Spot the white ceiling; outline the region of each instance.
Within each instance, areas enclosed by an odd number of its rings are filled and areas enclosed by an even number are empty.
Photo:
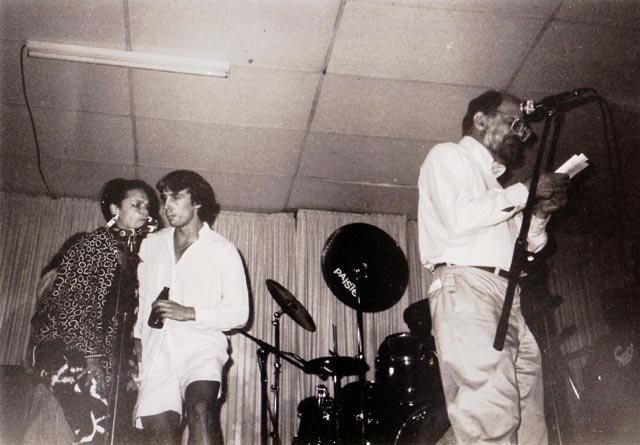
[[[42,168],[53,191],[57,196],[96,197],[104,181],[117,176],[140,177],[153,185],[162,175],[176,168],[196,169],[211,182],[223,209],[269,212],[308,208],[358,212],[400,213],[415,217],[419,166],[433,143],[460,138],[460,122],[468,101],[488,88],[506,89],[524,98],[536,98],[582,87],[593,87],[625,116],[640,113],[640,0],[466,0],[224,0],[220,1],[116,0],[0,0],[1,189],[36,194],[46,192],[37,170],[36,147],[20,81],[21,46],[28,40],[64,43],[225,60],[231,62],[231,78],[222,79],[47,60],[24,57],[24,78],[42,154]],[[603,125],[596,106],[588,106],[567,115],[562,158],[583,150],[598,165],[599,184],[607,174],[607,155],[597,130]],[[626,116],[622,130],[634,144],[640,139],[638,125]],[[637,153],[628,166],[640,167]]]

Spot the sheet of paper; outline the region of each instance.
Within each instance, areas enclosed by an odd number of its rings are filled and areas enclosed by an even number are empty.
[[[574,155],[570,158],[555,171],[558,173],[566,173],[571,178],[588,166],[588,160],[586,156],[582,153],[579,155]]]

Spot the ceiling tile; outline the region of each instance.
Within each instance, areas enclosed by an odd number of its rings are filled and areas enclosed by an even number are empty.
[[[353,184],[306,179],[299,179],[295,181],[288,207],[292,209],[319,209],[339,211],[346,211],[360,213],[380,213],[403,214],[415,218],[418,196],[417,187],[396,187]]]
[[[299,177],[305,178],[324,178],[343,181],[414,186],[417,182],[420,166],[433,143],[424,141],[404,139],[380,138],[367,137],[355,135],[311,133],[306,141],[299,171]]]
[[[1,0],[0,5],[0,37],[21,40],[31,40],[125,49],[125,33],[124,6],[122,0],[81,1],[71,0],[49,0],[45,1],[21,0]]]
[[[364,76],[498,87],[505,85],[521,62],[529,47],[544,23],[544,19],[511,17],[507,20],[497,15],[482,13],[470,13],[408,8],[356,2],[349,2],[346,6],[327,72]]]
[[[598,26],[591,24],[555,21],[545,34],[521,70],[514,83],[516,88],[542,92],[559,92],[584,87],[593,87],[601,94],[614,97],[621,96],[640,98],[640,32],[632,32],[628,29],[617,27],[608,27],[604,30]],[[605,40],[602,35],[603,31],[608,34]]]
[[[242,127],[203,123],[145,119],[139,119],[137,126],[137,139],[139,146],[139,160],[141,164],[156,167],[169,167],[195,169],[205,169],[209,171],[255,173],[286,176],[291,174],[296,165],[304,133],[300,131],[281,130],[253,127]]]
[[[126,68],[72,62],[42,59],[26,58],[25,63],[25,78],[28,98],[32,106],[37,106],[82,111],[94,111],[104,113],[119,114],[126,115],[130,114],[129,92]]]
[[[436,9],[450,11],[478,12],[485,13],[499,13],[503,15],[525,17],[547,17],[562,0],[510,0],[506,2],[503,0],[360,0],[367,3],[374,3],[413,8]]]
[[[640,21],[640,3],[636,0],[573,0],[569,2],[564,2],[557,15],[558,18],[579,21],[597,22],[615,26],[627,26],[637,28]]]
[[[197,168],[195,171],[204,177],[213,188],[217,201],[224,210],[254,211],[273,212],[285,210],[285,202],[291,179],[287,177],[263,175],[237,174],[212,172]],[[178,168],[156,168],[143,166],[139,168],[139,177],[153,186],[165,175]]]
[[[460,137],[460,124],[468,103],[473,98],[484,90],[472,87],[441,85],[426,83],[330,75],[325,79],[312,126],[312,130],[321,133],[342,133],[384,137],[395,137],[433,141],[457,139]]]
[[[132,45],[135,50],[179,54],[185,56],[209,58],[229,61],[233,64],[252,64],[260,66],[274,66],[317,71],[321,69],[330,40],[340,2],[336,0],[282,0],[265,2],[260,0],[238,1],[231,0],[211,2],[190,2],[188,7],[174,0],[129,2]]]
[[[34,138],[29,119],[29,115],[26,106],[5,104],[0,107],[0,152],[3,155],[10,153],[20,154],[25,153],[31,153],[35,155],[35,149]]]
[[[72,160],[66,160],[42,157],[42,169],[51,190],[56,196],[88,198],[98,199],[103,186],[108,180],[118,177],[131,178],[135,177],[134,167],[130,165],[103,164]],[[34,194],[45,194],[46,190],[38,173],[37,166],[37,161],[35,157],[18,155],[4,156],[1,168],[2,175],[0,180],[3,190]]]
[[[126,117],[101,114],[34,108],[33,115],[42,155],[62,159],[111,163],[123,163],[130,164],[134,162],[133,137],[130,118]],[[20,106],[11,106],[12,112],[6,114],[6,122],[3,112],[3,136],[7,137],[7,149],[16,153],[23,153],[27,150],[31,153],[35,153],[35,143],[26,107]]]
[[[230,79],[213,78],[146,71],[134,71],[136,112],[137,116],[180,120],[188,120],[226,124],[249,125],[287,129],[305,129],[319,78],[318,74],[232,66]]]
[[[21,82],[20,67],[21,42],[4,40],[0,40],[0,103],[24,103],[23,91]]]

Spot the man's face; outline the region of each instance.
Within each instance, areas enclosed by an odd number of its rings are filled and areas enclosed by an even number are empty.
[[[518,166],[522,160],[522,156],[525,145],[521,139],[523,132],[514,132],[511,127],[513,122],[517,119],[522,119],[522,114],[519,104],[512,101],[505,101],[500,106],[494,115],[487,117],[488,127],[485,136],[484,143],[489,149],[495,161],[508,167]]]
[[[190,193],[185,189],[178,192],[175,192],[165,188],[161,194],[162,199],[168,222],[173,227],[179,228],[188,225],[197,215],[200,204],[193,204],[192,202]]]

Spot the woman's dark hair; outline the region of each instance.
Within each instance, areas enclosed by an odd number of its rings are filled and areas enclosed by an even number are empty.
[[[167,189],[176,193],[186,189],[190,195],[192,203],[201,205],[198,215],[202,221],[212,224],[218,212],[218,205],[216,201],[214,192],[211,186],[202,176],[195,172],[187,170],[177,170],[168,174],[159,181],[156,187],[161,194]]]
[[[493,90],[488,90],[483,93],[469,102],[467,111],[462,121],[462,135],[465,136],[471,134],[474,124],[473,118],[478,111],[488,115],[495,113],[501,104],[506,100],[510,100],[519,101],[516,97],[504,92]]]
[[[137,189],[143,190],[146,194],[149,200],[149,216],[157,220],[159,216],[159,202],[156,193],[152,187],[142,180],[132,179],[115,178],[107,182],[103,188],[100,203],[102,213],[106,221],[110,220],[112,216],[109,206],[113,204],[119,207],[129,191]]]

